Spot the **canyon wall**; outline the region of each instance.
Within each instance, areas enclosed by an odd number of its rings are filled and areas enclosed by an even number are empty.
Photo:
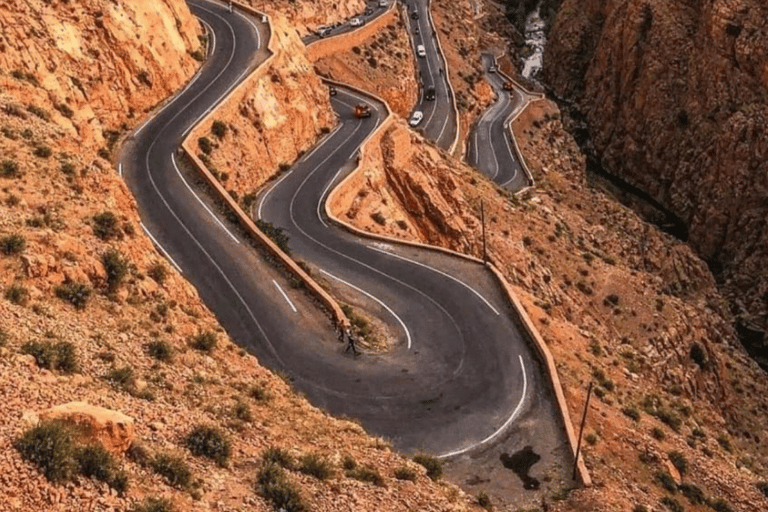
[[[555,93],[572,103],[584,114],[592,147],[604,169],[647,192],[682,220],[688,228],[690,245],[709,265],[723,289],[736,315],[742,341],[765,354],[768,306],[768,209],[768,134],[765,129],[768,112],[768,4],[760,0],[630,0],[564,0],[552,27],[546,53],[545,76]]]

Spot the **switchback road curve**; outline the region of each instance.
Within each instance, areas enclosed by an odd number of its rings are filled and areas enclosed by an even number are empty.
[[[515,191],[520,190],[530,185],[529,179],[521,166],[508,126],[509,119],[516,112],[527,104],[527,97],[516,87],[509,91],[503,89],[505,78],[498,72],[489,72],[492,67],[496,69],[496,62],[494,57],[488,54],[483,54],[483,66],[486,71],[486,78],[496,93],[496,102],[482,114],[469,138],[467,153],[467,162],[477,168],[497,184]]]
[[[327,318],[318,311],[310,297],[285,286],[285,280],[256,253],[236,226],[227,223],[175,154],[186,132],[253,68],[267,58],[268,27],[214,2],[193,0],[189,7],[210,28],[211,52],[197,77],[122,146],[118,166],[136,197],[145,229],[172,263],[182,269],[232,338],[255,353],[266,367],[292,374],[296,385],[318,406],[359,419],[370,432],[390,438],[401,451],[425,450],[448,457],[479,450],[504,439],[515,420],[526,419],[528,437],[534,436],[539,415],[535,406],[549,398],[538,364],[513,323],[513,314],[497,283],[481,265],[442,254],[361,240],[327,222],[320,207],[332,184],[350,169],[361,142],[382,120],[383,106],[343,89],[334,100],[342,122],[317,148],[306,155],[262,197],[261,210],[266,219],[289,230],[293,252],[311,263],[317,275],[333,285],[371,301],[399,339],[395,347],[386,354],[355,357],[344,353]],[[361,120],[351,117],[351,105],[360,101],[370,103],[375,115]]]

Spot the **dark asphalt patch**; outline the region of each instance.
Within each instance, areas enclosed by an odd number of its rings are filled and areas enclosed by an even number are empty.
[[[503,453],[499,456],[503,466],[513,471],[522,480],[524,489],[529,490],[534,490],[538,489],[540,485],[540,481],[528,474],[532,466],[540,460],[541,456],[535,453],[529,444],[521,450],[511,455]]]

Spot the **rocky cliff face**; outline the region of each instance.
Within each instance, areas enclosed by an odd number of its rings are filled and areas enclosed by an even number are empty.
[[[125,123],[134,124],[138,117],[172,92],[190,75],[196,64],[189,54],[200,47],[198,24],[182,1],[162,0],[150,4],[142,2],[113,2],[98,0],[71,2],[15,1],[0,7],[0,69],[5,70],[0,78],[4,90],[26,103],[34,101],[36,106],[50,110],[52,122],[68,136],[80,136],[85,143],[99,142],[103,130],[116,128]]]
[[[272,58],[258,69],[215,114],[212,118],[201,124],[192,132],[191,139],[199,142],[201,136],[212,142],[209,155],[202,154],[226,189],[238,199],[243,199],[277,172],[284,170],[297,159],[302,152],[314,145],[321,135],[328,132],[337,122],[330,104],[328,89],[316,74],[306,55],[306,48],[284,16],[274,15],[272,19],[272,39],[270,48],[274,53]],[[214,133],[213,122],[226,127],[223,132]]]
[[[245,3],[262,12],[273,14],[279,14],[288,18],[295,29],[303,36],[321,26],[334,24],[363,13],[365,9],[365,0],[338,1],[334,0],[320,0],[309,2],[290,0],[280,0],[276,1],[266,0],[244,0]]]
[[[678,2],[662,0],[623,1],[603,0],[564,0],[551,30],[545,65],[546,78],[558,95],[574,102],[584,114],[595,153],[605,169],[648,192],[687,224],[690,244],[709,265],[720,282],[737,317],[742,340],[764,354],[768,324],[768,194],[765,177],[768,170],[768,134],[765,130],[768,111],[768,5],[760,0],[705,0]]]
[[[584,177],[585,158],[562,126],[559,114],[550,102],[537,102],[514,123],[515,132],[538,185],[522,197],[512,196],[469,168],[429,146],[398,122],[386,127],[368,144],[359,172],[345,183],[331,208],[341,218],[367,230],[462,251],[476,256],[481,254],[479,203],[484,201],[489,255],[516,291],[553,353],[573,419],[580,417],[589,380],[598,386],[590,404],[584,449],[595,487],[575,492],[549,510],[566,511],[598,511],[631,510],[637,505],[659,510],[659,499],[685,500],[670,495],[658,484],[657,473],[677,472],[670,460],[677,451],[688,466],[682,477],[688,491],[694,489],[736,511],[762,510],[767,504],[755,485],[768,463],[762,432],[768,404],[763,398],[768,379],[739,345],[728,308],[704,262],[685,244],[641,221],[637,215],[588,185]],[[685,503],[685,510],[704,511],[706,506]]]

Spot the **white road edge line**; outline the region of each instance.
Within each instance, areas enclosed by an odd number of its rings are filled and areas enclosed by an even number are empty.
[[[519,413],[525,400],[527,391],[527,377],[522,356],[518,355],[523,374],[523,389],[521,398],[518,404],[510,416],[500,428],[486,438],[479,442],[464,448],[436,456],[439,459],[443,459],[462,454],[481,446],[491,441],[502,433],[511,423]]]
[[[287,295],[280,286],[273,278],[272,281],[275,286],[289,305],[293,311],[293,312],[297,312],[296,308]]]
[[[379,248],[371,246],[367,246],[373,250],[416,265],[433,271],[452,280],[468,289],[482,301],[498,316],[500,313],[486,298],[473,288],[464,282],[440,270],[425,264]]]
[[[183,271],[170,255],[150,232],[143,223],[140,222],[141,227],[154,243],[177,270],[178,272],[183,274]]]
[[[400,324],[405,332],[407,339],[407,347],[410,351],[412,345],[412,341],[410,333],[407,327],[401,318],[390,308],[382,301],[369,293],[339,278],[320,268],[320,272],[321,272],[365,295],[375,301],[388,311]]]
[[[118,172],[120,177],[122,177],[122,169],[123,165],[121,161],[118,166]]]
[[[174,168],[182,181],[188,189],[194,196],[203,207],[211,216],[232,239],[238,244],[240,244],[240,242],[226,227],[212,211],[208,207],[194,191],[184,178],[181,173],[176,163],[174,153],[171,153],[171,157]]]

